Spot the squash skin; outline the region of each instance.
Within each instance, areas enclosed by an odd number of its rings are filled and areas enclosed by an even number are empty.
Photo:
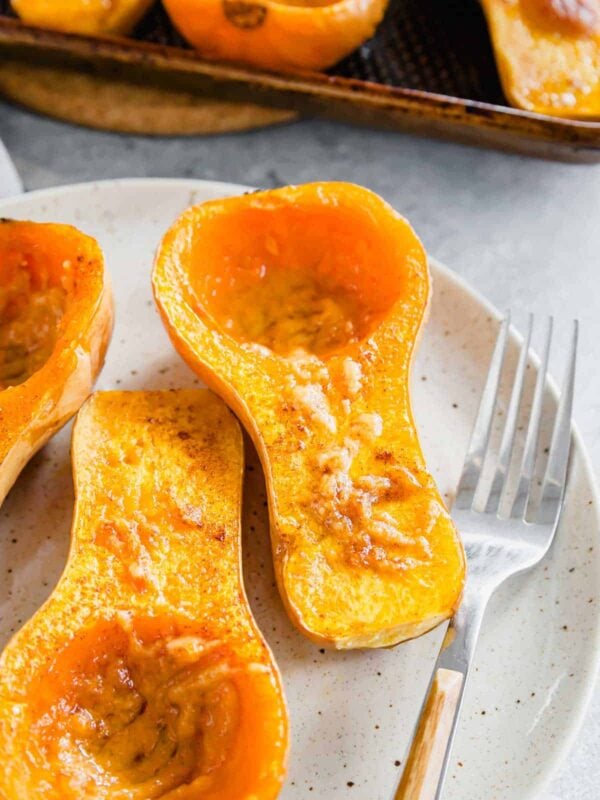
[[[11,0],[12,8],[25,23],[32,25],[66,32],[90,35],[117,34],[128,34],[142,18],[151,6],[154,0],[112,0],[108,4],[103,0]]]
[[[65,287],[65,308],[50,355],[40,367],[23,382],[0,390],[0,504],[26,463],[71,416],[76,413],[89,394],[101,369],[112,331],[113,319],[112,294],[101,251],[96,241],[71,226],[6,220],[0,223],[0,296],[12,262],[28,261],[53,284]]]
[[[186,211],[165,235],[154,262],[153,287],[158,308],[176,349],[197,374],[226,400],[251,435],[261,460],[267,483],[275,573],[282,598],[292,622],[314,642],[339,649],[389,646],[422,634],[453,614],[462,594],[465,568],[464,549],[424,462],[410,407],[409,373],[416,342],[428,304],[430,284],[425,251],[408,223],[372,192],[348,183],[317,183],[208,202]],[[274,239],[286,265],[306,257],[308,272],[316,262],[328,263],[327,248],[342,257],[340,281],[360,283],[372,317],[360,339],[318,356],[297,359],[266,349],[263,342],[238,341],[222,323],[210,287],[227,284],[226,264],[260,256],[260,238]],[[329,415],[319,419],[307,412],[301,395],[309,390]],[[373,441],[358,441],[374,420],[382,429]],[[360,386],[348,391],[347,368],[361,374]],[[352,277],[353,258],[363,259],[359,277]],[[241,287],[233,286],[229,305],[233,308]],[[345,467],[352,485],[344,498],[341,488],[347,482]],[[352,522],[350,531],[338,528],[344,517]],[[330,480],[337,481],[335,497],[330,494]],[[280,297],[273,306],[286,308]],[[381,488],[367,489],[379,481]]]
[[[595,0],[481,0],[489,26],[503,89],[510,103],[518,108],[549,115],[581,119],[600,117],[600,3]]]
[[[386,10],[388,0],[311,0],[287,2],[280,0],[164,0],[164,5],[171,19],[182,35],[206,58],[244,63],[262,68],[276,70],[323,70],[335,64],[373,35]]]
[[[94,394],[78,415],[72,440],[76,501],[70,555],[63,577],[47,602],[8,645],[0,659],[0,755],[5,766],[0,777],[0,796],[8,800],[103,798],[189,800],[269,800],[278,796],[284,775],[287,749],[287,715],[279,673],[251,615],[240,575],[240,508],[244,450],[239,426],[222,402],[205,389],[165,392],[110,392]],[[126,715],[125,727],[110,720]]]

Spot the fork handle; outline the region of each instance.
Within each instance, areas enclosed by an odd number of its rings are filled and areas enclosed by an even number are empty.
[[[450,752],[463,697],[465,686],[489,596],[489,592],[474,581],[469,580],[459,609],[450,623],[436,663],[426,697],[422,707],[414,736],[399,784],[392,800],[440,800]]]
[[[462,672],[441,667],[435,671],[405,766],[401,780],[395,795],[395,800],[431,800],[435,798],[455,720],[459,710],[465,678]]]

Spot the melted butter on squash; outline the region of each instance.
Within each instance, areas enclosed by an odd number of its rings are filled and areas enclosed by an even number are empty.
[[[126,798],[130,800],[150,800],[170,795],[180,787],[187,785],[195,798],[215,788],[214,777],[226,762],[239,726],[240,702],[237,682],[244,671],[265,670],[264,664],[237,666],[219,644],[189,632],[164,634],[154,620],[133,624],[125,613],[111,623],[104,623],[86,634],[73,646],[78,652],[64,654],[58,667],[68,676],[64,693],[53,701],[32,728],[33,738],[49,760],[55,763],[68,789],[88,798]]]
[[[351,358],[348,357],[343,360],[343,376],[345,383],[346,394],[350,397],[357,395],[360,391],[362,386],[363,376],[361,365]]]
[[[0,390],[19,384],[25,381],[45,363],[50,356],[54,347],[60,322],[63,315],[66,301],[66,292],[61,287],[48,285],[34,286],[30,272],[25,262],[19,269],[9,271],[10,279],[6,282],[0,284]]]
[[[146,542],[148,535],[144,530],[144,525],[137,522],[128,524],[121,520],[115,521],[100,521],[94,533],[94,543],[110,551],[121,563],[128,577],[137,591],[144,591],[152,586],[162,599],[160,583],[154,566],[153,559]]]
[[[233,270],[213,286],[211,306],[226,331],[239,341],[257,344],[285,356],[301,351],[318,354],[326,354],[363,337],[370,320],[353,293],[339,286],[327,286],[303,271],[268,266],[258,261]]]
[[[315,452],[302,506],[314,522],[314,531],[324,532],[331,539],[330,558],[339,558],[347,564],[381,569],[404,570],[430,560],[432,552],[428,537],[444,510],[436,498],[431,481],[409,465],[394,463],[384,456],[375,460],[378,472],[364,471],[373,469],[373,453],[378,451],[378,444],[384,433],[382,417],[375,411],[352,411],[352,399],[360,389],[364,380],[361,364],[346,356],[337,368],[341,373],[341,380],[332,380],[330,364],[309,354],[297,354],[293,364],[293,377],[288,379],[286,392],[282,398],[282,413],[296,418],[294,427],[299,433],[301,450],[310,438]],[[341,408],[344,431],[339,432],[332,409],[337,405]],[[422,496],[431,487],[431,501],[424,504]],[[344,437],[340,446],[338,432]]]
[[[276,219],[265,209],[249,209],[234,218],[212,218],[202,228],[202,259],[192,266],[188,287],[195,311],[210,318],[212,326],[227,334],[240,344],[266,348],[280,356],[291,357],[298,352],[326,357],[367,337],[376,327],[399,292],[398,279],[390,275],[392,268],[388,253],[380,256],[380,284],[365,267],[373,258],[374,236],[354,236],[353,231],[357,222],[351,209],[342,217],[334,206],[322,212],[328,219],[317,219],[299,207],[279,208]]]

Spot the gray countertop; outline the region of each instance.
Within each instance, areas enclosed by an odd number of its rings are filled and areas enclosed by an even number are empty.
[[[93,132],[50,121],[0,103],[0,134],[15,161],[28,190],[110,177],[191,177],[229,181],[264,187],[320,179],[341,179],[361,183],[379,192],[411,220],[430,252],[451,267],[499,307],[555,314],[560,322],[577,316],[582,323],[576,416],[597,472],[600,465],[600,290],[600,167],[558,164],[406,136],[311,121],[251,133],[202,138],[153,139]],[[597,800],[600,783],[600,694],[598,690],[576,747],[550,787],[544,800]]]

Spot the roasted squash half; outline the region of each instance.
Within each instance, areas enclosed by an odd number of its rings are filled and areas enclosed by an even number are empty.
[[[354,50],[374,33],[385,12],[388,0],[162,0],[173,22],[185,38],[207,58],[242,62],[269,69],[296,69],[321,70],[331,66]]]
[[[280,679],[274,661],[252,618],[240,575],[240,510],[243,455],[240,427],[220,399],[205,390],[184,390],[169,392],[97,393],[78,414],[73,437],[73,462],[76,496],[71,551],[64,575],[48,601],[9,644],[0,659],[0,796],[5,800],[80,800],[84,798],[136,800],[268,800],[278,795],[284,774],[287,744],[287,717]]]
[[[108,34],[125,34],[130,32],[153,4],[154,0],[11,0],[12,9],[28,24],[67,32],[91,35]]]
[[[112,329],[112,298],[101,251],[96,241],[70,226],[5,220],[0,223],[0,503],[4,499],[26,462],[79,408],[90,392],[101,367]]]
[[[152,283],[159,310],[176,348],[195,371],[227,401],[251,434],[263,463],[269,495],[273,554],[280,592],[293,622],[313,640],[340,648],[387,646],[423,633],[453,614],[461,595],[465,567],[462,547],[449,515],[426,468],[413,421],[409,395],[409,373],[415,345],[429,300],[430,282],[425,251],[409,224],[381,199],[364,188],[342,183],[319,183],[208,202],[185,212],[165,235],[156,257]]]
[[[508,99],[513,105],[527,110],[545,114],[578,118],[600,116],[600,0],[481,0],[488,21],[503,87]]]

